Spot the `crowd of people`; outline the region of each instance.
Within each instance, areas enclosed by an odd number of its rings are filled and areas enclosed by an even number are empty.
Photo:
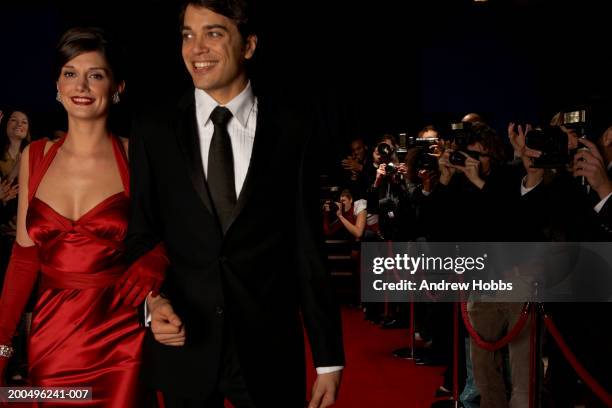
[[[340,312],[317,240],[319,231],[329,236],[341,234],[351,242],[351,259],[358,270],[360,243],[399,241],[461,242],[523,242],[528,241],[610,242],[612,237],[612,115],[577,125],[562,111],[543,127],[508,124],[507,141],[476,114],[468,114],[448,130],[426,125],[415,137],[358,138],[350,142],[350,154],[339,163],[345,173],[341,193],[318,208],[313,123],[283,105],[255,96],[246,70],[259,42],[245,2],[236,0],[189,0],[181,13],[182,57],[194,84],[178,105],[135,118],[130,141],[109,131],[110,106],[120,103],[125,87],[125,67],[120,48],[99,28],[70,28],[57,46],[56,98],[67,116],[67,132],[32,141],[28,112],[16,109],[0,113],[0,383],[54,387],[88,384],[94,388],[94,405],[106,407],[153,406],[153,390],[162,390],[165,407],[221,407],[227,398],[238,408],[305,406],[303,326],[309,337],[317,375],[308,408],[325,408],[334,404],[345,366]],[[417,364],[446,366],[445,378],[436,395],[447,396],[453,391],[452,370],[461,372],[462,403],[466,407],[529,407],[529,343],[526,329],[511,341],[506,349],[491,351],[481,348],[463,332],[459,367],[453,367],[452,304],[434,303],[417,307],[418,334],[427,346]],[[548,308],[580,361],[605,390],[612,390],[612,339],[598,328],[608,303],[558,304]],[[472,327],[488,342],[502,337],[516,322],[524,307],[520,303],[470,303],[467,310]],[[551,407],[572,407],[580,388],[560,350],[551,341],[546,346],[547,367],[544,388]],[[408,327],[406,304],[365,303],[364,318],[385,328]],[[285,188],[283,206],[268,205],[279,184]],[[537,135],[556,141],[557,152],[538,142]],[[587,407],[604,404],[587,391]],[[604,286],[600,300],[611,297]],[[270,223],[279,217],[293,222]],[[280,158],[277,152],[293,152]]]
[[[443,130],[428,125],[402,146],[389,134],[370,145],[361,137],[351,141],[349,155],[340,162],[345,174],[340,184],[347,189],[343,193],[366,201],[359,207],[374,223],[376,234],[354,236],[361,241],[500,242],[535,242],[558,241],[583,242],[610,242],[612,235],[612,121],[611,116],[595,117],[592,124],[564,123],[562,111],[541,127],[510,123],[503,133],[494,131],[475,113],[466,114],[461,121]],[[505,348],[494,352],[483,349],[467,339],[460,351],[461,400],[465,407],[525,407],[529,405],[529,329],[525,329]],[[572,304],[554,303],[547,308],[563,330],[577,356],[606,390],[612,390],[610,338],[599,329],[599,317],[608,304],[582,303]],[[451,395],[453,362],[452,345],[452,304],[443,303],[416,304],[417,339],[425,341],[426,349],[417,356],[417,364],[447,366],[444,382],[436,396]],[[573,407],[579,397],[577,377],[552,341],[545,341],[544,353],[548,362],[544,385],[546,406]],[[523,309],[523,303],[469,302],[468,309],[470,322],[482,338],[491,342],[502,338],[517,322]],[[364,303],[365,318],[386,328],[408,327],[408,303],[387,305]],[[562,153],[538,150],[537,137],[557,137],[564,145]],[[587,391],[587,406],[605,406]],[[355,228],[344,220],[331,225],[351,231]],[[408,349],[394,350],[396,357],[409,357]],[[592,296],[593,302],[611,298],[610,293],[605,297]],[[603,270],[596,272],[603,276],[610,271]],[[467,335],[462,325],[461,338]]]

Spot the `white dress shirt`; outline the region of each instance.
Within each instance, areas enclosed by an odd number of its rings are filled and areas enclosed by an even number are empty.
[[[526,185],[527,176],[526,176],[522,179],[521,184],[521,196],[523,196],[531,191],[540,184],[542,180],[541,180],[533,186],[532,187],[528,187],[524,186]],[[612,196],[612,192],[598,202],[593,208],[596,213],[599,213],[604,206],[608,200]],[[612,163],[610,163],[607,168],[609,169],[612,167]]]
[[[227,125],[232,147],[236,194],[236,198],[239,196],[247,174],[253,149],[257,120],[257,100],[253,93],[249,82],[243,91],[224,106],[233,114]],[[196,114],[203,166],[205,174],[207,176],[209,151],[214,129],[214,125],[210,119],[211,113],[219,104],[209,95],[205,91],[195,88],[195,94]]]
[[[257,99],[253,93],[250,81],[243,91],[224,106],[233,114],[227,125],[232,147],[236,194],[237,198],[240,194],[248,171],[254,143],[257,120]],[[203,166],[206,177],[208,166],[208,157],[214,129],[214,125],[210,119],[210,114],[219,104],[209,95],[205,91],[195,88],[196,115]],[[328,367],[316,367],[317,374],[324,374],[341,370],[344,366],[332,366]],[[151,317],[145,301],[145,313],[146,327],[150,325]]]

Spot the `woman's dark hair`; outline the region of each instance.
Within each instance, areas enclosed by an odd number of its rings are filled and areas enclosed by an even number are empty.
[[[180,26],[184,24],[185,11],[189,5],[202,8],[206,8],[216,13],[224,16],[232,20],[236,25],[244,41],[248,36],[256,33],[253,16],[251,12],[250,2],[246,0],[185,0],[180,15]]]
[[[109,36],[104,30],[94,27],[78,27],[67,30],[59,41],[56,50],[56,78],[59,77],[62,68],[67,62],[80,55],[89,52],[99,52],[104,56],[109,66],[111,77],[115,84],[118,84],[125,79],[124,65],[124,55],[123,50],[112,41]]]
[[[23,151],[28,144],[30,143],[31,139],[31,135],[30,128],[31,130],[30,116],[23,110],[19,109],[15,109],[5,113],[0,123],[0,158],[6,151],[10,145],[10,141],[7,132],[7,128],[8,122],[13,113],[18,112],[23,113],[28,119],[28,133],[27,137],[22,140],[20,147],[20,151]]]

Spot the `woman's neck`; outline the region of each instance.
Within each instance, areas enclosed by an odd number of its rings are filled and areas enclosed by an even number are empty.
[[[76,155],[88,155],[98,150],[101,146],[105,144],[108,138],[108,131],[106,127],[106,118],[99,120],[92,121],[74,120],[69,118],[68,131],[66,136],[66,140],[63,147],[70,151]]]
[[[9,137],[9,145],[7,149],[8,153],[13,159],[17,159],[18,156],[20,152],[21,144],[21,140],[18,138]]]

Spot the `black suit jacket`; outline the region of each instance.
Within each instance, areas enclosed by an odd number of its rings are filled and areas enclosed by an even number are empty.
[[[287,109],[272,105],[264,98],[259,98],[256,136],[249,170],[227,232],[224,236],[212,205],[203,171],[195,113],[194,91],[190,91],[176,108],[151,114],[135,122],[130,150],[131,162],[131,216],[126,244],[128,261],[136,259],[161,240],[167,245],[171,265],[163,289],[186,328],[187,341],[185,347],[170,347],[158,344],[149,333],[145,346],[144,375],[153,387],[195,398],[206,398],[213,390],[217,381],[224,344],[232,337],[249,392],[258,406],[274,406],[283,400],[283,406],[303,406],[305,385],[303,328],[301,323],[300,312],[307,330],[316,366],[344,365],[339,307],[334,300],[320,245],[320,222],[318,196],[318,174],[314,166],[316,150],[311,121]]]

